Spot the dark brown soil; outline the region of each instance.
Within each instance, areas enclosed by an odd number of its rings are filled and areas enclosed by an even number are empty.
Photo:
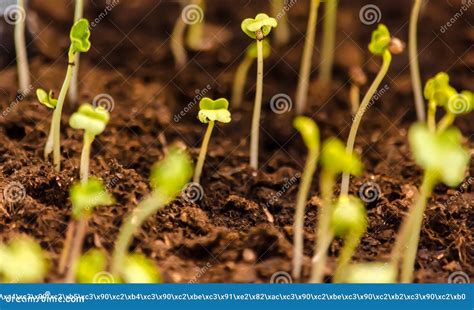
[[[202,200],[192,203],[180,198],[148,221],[137,234],[130,250],[141,252],[155,260],[167,282],[267,282],[276,271],[290,271],[294,203],[306,151],[291,125],[292,113],[274,114],[268,104],[274,94],[283,93],[293,97],[306,23],[306,1],[297,3],[289,12],[292,34],[291,44],[284,48],[273,48],[272,55],[265,63],[264,105],[260,168],[255,174],[248,166],[249,126],[254,88],[251,73],[244,108],[233,112],[233,123],[219,127],[214,133],[202,180],[204,195]],[[162,158],[168,145],[178,142],[187,146],[192,155],[196,157],[204,129],[197,119],[197,105],[177,122],[173,119],[203,89],[210,88],[205,96],[229,96],[234,71],[249,40],[240,31],[240,21],[261,11],[269,11],[261,1],[208,1],[207,22],[225,27],[229,40],[210,52],[190,53],[190,61],[184,70],[176,71],[169,48],[169,33],[179,10],[175,1],[166,1],[133,9],[118,6],[92,32],[92,52],[82,58],[80,94],[83,101],[91,101],[99,93],[112,95],[115,103],[110,124],[93,145],[91,173],[104,179],[117,201],[116,206],[99,208],[91,219],[84,249],[103,248],[110,254],[122,220],[149,191],[148,176],[151,165]],[[16,181],[26,189],[25,198],[14,204],[0,202],[0,242],[24,233],[33,236],[49,254],[53,262],[47,281],[58,281],[57,264],[70,214],[68,187],[77,179],[82,135],[67,126],[68,117],[75,108],[67,105],[63,114],[62,139],[63,171],[58,173],[41,157],[52,113],[36,102],[33,94],[15,105],[16,87],[16,66],[12,63],[0,73],[0,103],[3,115],[0,119],[0,188],[6,188]],[[395,57],[389,76],[385,80],[388,90],[367,112],[359,132],[356,149],[363,157],[366,174],[351,181],[351,191],[356,195],[364,182],[375,182],[382,189],[379,199],[367,205],[370,224],[354,258],[358,261],[387,260],[399,226],[420,184],[421,171],[412,160],[407,142],[407,129],[415,121],[407,55]],[[474,276],[474,199],[473,188],[474,167],[471,161],[470,173],[460,189],[449,189],[441,185],[437,187],[426,211],[416,266],[416,282],[447,282],[449,273],[459,270]],[[373,27],[360,23],[359,11],[366,1],[342,1],[339,17],[335,79],[329,98],[321,99],[314,75],[308,115],[312,116],[320,126],[324,138],[335,136],[345,140],[351,123],[350,109],[347,104],[348,86],[348,65],[361,64],[372,81],[380,61],[369,55],[366,48]],[[472,74],[474,70],[474,30],[468,22],[474,16],[471,9],[444,34],[438,30],[459,10],[460,1],[430,1],[420,22],[420,60],[424,80],[440,71],[448,70],[457,89],[472,89]],[[42,48],[31,48],[31,66],[34,87],[52,89],[57,93],[64,77],[66,62],[63,53],[55,59]],[[394,35],[406,40],[411,0],[397,1],[377,1],[382,13],[382,22],[390,27]],[[318,184],[315,180],[306,213],[304,275],[308,278],[318,203]],[[474,120],[471,115],[457,121],[466,138],[465,143],[473,152]],[[67,33],[64,21],[55,16],[47,31]],[[336,241],[331,248],[329,281],[340,245]],[[103,9],[97,4],[92,4],[87,13],[92,20]],[[49,16],[38,9],[39,20],[46,24]]]

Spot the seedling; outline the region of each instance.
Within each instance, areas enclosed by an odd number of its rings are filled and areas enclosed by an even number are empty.
[[[321,57],[321,63],[319,75],[319,81],[325,86],[331,85],[332,77],[332,72],[334,60],[335,48],[336,35],[337,17],[338,0],[326,0],[325,7],[323,30],[322,46]]]
[[[122,274],[123,282],[130,283],[161,283],[162,281],[161,275],[157,269],[153,261],[141,254],[134,253],[127,256]]]
[[[198,116],[199,120],[203,123],[208,125],[202,144],[196,166],[194,175],[193,182],[199,183],[203,168],[212,131],[215,125],[215,122],[228,123],[231,121],[231,114],[228,110],[229,103],[226,98],[222,98],[215,100],[205,97],[200,102],[200,110]]]
[[[76,104],[78,101],[78,79],[79,71],[80,53],[76,53],[74,60],[75,65],[73,71],[73,75],[71,80],[71,84],[69,94],[69,98],[71,102],[71,103]],[[84,7],[83,0],[75,0],[74,22],[76,22],[80,20],[83,16]]]
[[[414,0],[414,2],[411,14],[409,28],[409,50],[410,68],[411,74],[412,84],[414,95],[415,105],[418,121],[423,122],[426,118],[422,93],[422,87],[419,64],[418,55],[417,28],[420,11],[423,0]]]
[[[115,249],[112,258],[111,272],[115,276],[122,276],[123,269],[126,264],[127,251],[132,240],[134,232],[138,229],[147,218],[166,206],[176,197],[192,176],[192,165],[189,156],[185,153],[176,149],[171,149],[166,157],[152,168],[150,179],[152,190],[151,194],[146,198],[140,202],[133,212],[126,217],[120,230],[119,235],[115,244]]]
[[[61,164],[60,161],[61,157],[60,134],[61,119],[62,111],[66,96],[68,92],[72,77],[75,64],[74,61],[76,54],[87,52],[91,46],[89,39],[90,36],[89,23],[86,19],[81,19],[73,25],[70,34],[71,43],[68,54],[68,66],[65,79],[61,89],[55,110],[54,110],[51,130],[50,135],[52,135],[52,139],[53,143],[53,160],[56,171],[60,171]]]
[[[320,139],[319,128],[313,120],[306,117],[300,116],[295,118],[293,125],[301,134],[308,150],[308,155],[303,174],[301,184],[297,195],[294,228],[294,237],[293,270],[292,274],[295,279],[300,279],[301,275],[302,262],[303,258],[303,248],[304,240],[303,236],[305,207],[307,201],[312,179],[315,172],[320,150]]]
[[[58,100],[54,98],[54,95],[52,91],[48,93],[44,90],[40,88],[36,91],[37,98],[39,102],[48,108],[53,110],[56,108]],[[51,133],[52,131],[52,125],[53,123],[51,121],[50,129],[44,151],[44,160],[47,161],[49,155],[53,150],[53,137]]]
[[[354,115],[356,114],[359,108],[360,104],[360,88],[367,83],[367,77],[361,67],[352,67],[350,70],[350,74],[351,86],[349,95],[349,99],[351,107],[352,113]]]
[[[258,58],[257,44],[254,41],[247,49],[244,58],[238,67],[236,71],[232,91],[232,98],[231,102],[233,107],[238,108],[241,106],[243,95],[248,73],[254,61],[254,60]],[[270,46],[267,40],[263,40],[263,57],[264,59],[268,58],[271,52]]]
[[[318,215],[318,224],[316,233],[315,252],[312,262],[312,269],[311,282],[316,283],[322,282],[326,265],[327,255],[327,251],[334,237],[333,231],[331,228],[331,219],[333,212],[333,191],[337,175],[341,173],[348,173],[354,175],[360,175],[363,169],[362,164],[359,158],[356,154],[351,154],[347,153],[343,144],[340,140],[332,138],[324,142],[321,153],[321,162],[322,170],[320,178],[320,186],[322,205]]]
[[[12,241],[7,245],[0,244],[0,282],[21,283],[25,283],[42,282],[49,268],[49,263],[44,252],[38,243],[28,237],[22,236]]]
[[[191,0],[191,5],[195,5],[196,9],[192,14],[196,14],[196,22],[191,23],[188,28],[187,39],[187,45],[193,50],[201,50],[203,46],[204,21],[205,0]]]
[[[273,28],[277,27],[277,22],[275,18],[269,17],[267,14],[261,13],[254,18],[246,18],[241,24],[241,30],[251,38],[256,40],[257,48],[257,79],[255,101],[252,121],[250,155],[250,164],[252,168],[257,169],[258,167],[259,133],[260,120],[263,91],[263,41],[269,34]]]
[[[290,38],[290,31],[288,23],[288,18],[286,12],[285,4],[286,0],[271,0],[271,7],[272,15],[276,17],[278,21],[279,25],[275,30],[274,41],[277,46],[284,46],[289,42]]]
[[[30,87],[31,83],[29,66],[28,62],[28,58],[26,46],[25,34],[26,22],[26,15],[25,0],[18,0],[17,4],[17,8],[14,33],[15,46],[16,54],[17,66],[19,82],[20,92],[22,93],[26,93]]]
[[[85,182],[83,181],[75,183],[71,188],[69,194],[72,205],[72,216],[74,220],[69,224],[68,230],[73,232],[67,234],[73,237],[66,239],[60,263],[60,271],[63,271],[64,267],[68,268],[65,282],[73,282],[76,268],[76,263],[81,254],[84,239],[87,232],[88,222],[95,208],[99,206],[106,206],[114,204],[114,200],[111,194],[107,192],[105,187],[101,181],[92,177]],[[67,262],[65,267],[65,262]]]
[[[81,256],[77,263],[75,267],[75,275],[77,283],[92,283],[97,282],[97,275],[100,275],[100,273],[105,271],[107,267],[107,259],[106,255],[103,250],[96,249],[92,249]]]
[[[441,132],[433,132],[425,125],[420,123],[412,126],[409,132],[409,140],[415,160],[424,170],[423,179],[419,195],[410,210],[408,215],[403,222],[392,253],[392,264],[398,269],[400,260],[402,261],[401,268],[401,281],[407,283],[412,281],[419,237],[422,224],[424,211],[428,200],[431,195],[436,184],[441,182],[451,187],[457,186],[463,179],[470,160],[469,151],[463,147],[461,142],[462,136],[461,132],[455,127],[451,127]]]
[[[310,74],[313,53],[315,42],[317,22],[318,12],[321,0],[311,0],[311,4],[310,9],[305,39],[305,43],[300,67],[299,78],[296,95],[296,113],[300,114],[304,113],[306,106],[308,94]]]
[[[358,110],[354,117],[353,123],[351,127],[349,136],[347,143],[346,150],[348,154],[352,154],[353,152],[356,135],[363,116],[369,106],[370,102],[388,71],[392,60],[392,54],[398,54],[402,52],[404,47],[402,42],[399,39],[391,38],[388,28],[381,23],[376,30],[372,34],[372,39],[368,49],[376,56],[382,56],[383,60],[382,66],[377,76],[364,97]],[[342,175],[341,195],[347,195],[349,191],[350,174],[346,172]]]
[[[344,282],[349,283],[361,283],[365,284],[384,283],[396,283],[397,277],[397,273],[395,268],[391,264],[374,262],[375,263],[359,263],[348,266],[347,270],[347,274],[344,279]]]
[[[89,167],[91,146],[96,136],[103,132],[110,118],[109,112],[104,108],[100,106],[94,108],[92,105],[86,103],[81,105],[77,112],[73,113],[69,121],[71,128],[84,130],[84,138],[83,147],[81,155],[80,170],[81,181],[84,183],[88,183],[89,173]]]
[[[188,59],[186,50],[184,46],[184,36],[186,28],[186,24],[181,16],[179,16],[176,21],[172,32],[171,37],[170,48],[174,58],[176,68],[183,68],[186,64]]]

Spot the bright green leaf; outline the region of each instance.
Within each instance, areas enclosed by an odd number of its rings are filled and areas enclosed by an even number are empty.
[[[257,44],[258,43],[254,42],[250,44],[247,49],[246,52],[247,57],[255,59],[258,58],[258,53]],[[271,53],[271,47],[267,39],[266,39],[262,41],[263,49],[263,59],[265,59],[269,57]]]
[[[339,198],[335,205],[331,220],[331,227],[334,232],[335,236],[343,237],[351,233],[355,232],[360,233],[366,230],[367,224],[367,216],[365,208],[361,200],[355,197],[346,195]]]
[[[375,55],[379,55],[379,56],[383,55],[385,51],[389,48],[391,40],[391,36],[389,31],[387,27],[383,24],[379,24],[377,29],[372,33],[372,38],[369,47],[370,52],[374,54]]]
[[[70,119],[70,126],[75,129],[83,129],[89,134],[96,136],[104,131],[106,126],[109,121],[110,115],[108,111],[104,108],[100,106],[94,108],[92,105],[86,103],[81,105],[77,112],[73,113]]]
[[[101,250],[97,249],[93,249],[82,255],[77,264],[76,269],[76,278],[78,283],[92,283],[96,282],[96,278],[100,273],[105,271],[107,267],[107,259],[106,254]]]
[[[444,72],[439,72],[435,77],[428,80],[425,86],[424,93],[425,98],[430,101],[434,102],[438,106],[447,108],[449,101],[457,95],[457,91],[449,85],[449,75]]]
[[[132,254],[127,256],[121,274],[124,282],[129,283],[161,283],[162,279],[160,274],[153,261],[140,254]]]
[[[198,116],[199,120],[203,123],[207,123],[210,121],[216,121],[224,123],[229,123],[231,120],[231,114],[228,110],[229,103],[226,98],[222,98],[215,100],[206,97],[201,100],[199,105],[200,109]]]
[[[297,116],[293,122],[293,126],[299,131],[302,136],[304,141],[307,148],[311,150],[319,150],[320,138],[319,129],[316,123],[310,118],[302,116]]]
[[[109,192],[108,193],[105,187],[101,181],[93,177],[91,177],[86,183],[78,182],[73,185],[70,189],[69,194],[73,207],[72,211],[74,218],[79,219],[83,217],[92,214],[95,207],[111,205],[115,202],[112,196]]]
[[[241,28],[243,32],[253,39],[256,39],[256,31],[261,30],[265,38],[271,31],[271,29],[277,27],[278,24],[276,19],[268,16],[267,14],[261,13],[254,18],[248,18],[244,20],[241,24]]]
[[[334,174],[344,173],[348,173],[357,176],[361,174],[363,169],[363,166],[360,159],[358,155],[354,154],[348,154],[345,147],[341,141],[335,138],[331,138],[326,140],[322,147],[321,156],[321,163],[324,169]]]
[[[385,263],[379,263],[375,262],[373,263],[359,263],[350,265],[347,269],[346,274],[347,275],[344,280],[344,282],[349,283],[362,283],[366,284],[385,283],[396,283],[397,277],[397,273],[396,269],[391,264]]]
[[[40,103],[51,109],[53,109],[56,107],[58,100],[53,98],[53,92],[51,91],[48,93],[44,90],[40,88],[39,87],[36,91],[37,98]]]
[[[88,20],[83,18],[77,21],[73,26],[70,33],[71,47],[71,53],[73,54],[77,53],[81,53],[89,51],[91,44],[89,39],[91,32],[90,34],[89,24]]]

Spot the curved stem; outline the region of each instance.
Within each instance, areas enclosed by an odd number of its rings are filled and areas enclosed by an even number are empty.
[[[89,176],[90,155],[91,147],[94,137],[86,132],[85,132],[84,136],[83,147],[81,155],[80,168],[80,175],[81,181],[83,184],[87,183]]]
[[[198,50],[202,49],[203,45],[204,20],[201,20],[201,21],[191,24],[188,28],[187,38],[186,42],[189,47],[190,48],[194,50]],[[204,18],[204,4],[205,6],[204,0],[192,0],[191,3],[195,5],[198,5],[201,10],[202,14],[202,18]]]
[[[297,196],[293,236],[294,243],[293,256],[293,269],[292,274],[295,280],[299,280],[301,276],[304,242],[304,220],[305,208],[313,177],[316,167],[319,155],[319,151],[317,149],[313,150],[310,150],[304,169],[302,179]]]
[[[141,201],[137,207],[125,218],[120,230],[119,234],[115,243],[115,247],[112,258],[111,272],[114,276],[118,276],[120,274],[119,270],[123,266],[128,249],[133,237],[134,232],[140,227],[147,218],[155,213],[160,209],[164,207],[172,200],[168,197],[163,196],[153,192],[150,196]]]
[[[185,66],[187,61],[187,55],[186,51],[184,47],[184,38],[183,40],[185,29],[186,29],[186,25],[180,15],[176,21],[174,27],[171,37],[170,48],[174,58],[176,67],[181,68]]]
[[[414,0],[413,8],[411,13],[409,29],[409,50],[410,68],[411,74],[412,84],[414,95],[415,105],[418,121],[423,122],[425,121],[426,117],[424,108],[424,104],[422,92],[422,87],[419,64],[417,42],[417,27],[422,1],[423,0]]]
[[[73,77],[72,75],[70,90],[69,95],[69,99],[73,105],[77,104],[78,102],[78,78],[79,72],[80,52],[75,55],[74,61],[75,65],[73,71]],[[84,6],[83,1],[84,0],[75,0],[74,22],[76,22],[83,17]]]
[[[253,63],[254,59],[250,57],[246,56],[245,57],[238,67],[235,74],[233,86],[232,91],[232,98],[231,103],[232,107],[236,108],[240,107],[242,102],[244,90],[247,78],[248,72]]]
[[[257,40],[257,49],[258,53],[257,68],[257,73],[256,90],[252,123],[251,134],[250,157],[250,164],[252,168],[257,169],[258,167],[259,138],[259,132],[261,111],[263,90],[263,40]]]
[[[320,4],[320,0],[311,0],[310,13],[308,20],[305,42],[301,63],[299,77],[296,95],[296,113],[300,114],[304,113],[306,106],[308,94],[310,74],[313,52],[315,42],[317,22],[318,10]]]
[[[288,24],[287,9],[285,6],[285,0],[271,0],[271,6],[272,14],[278,21],[278,26],[273,31],[275,32],[274,35],[275,44],[278,46],[286,45],[289,41],[290,37],[290,30]]]
[[[20,9],[25,13],[23,17],[21,12],[17,13],[17,19],[15,24],[14,35],[15,41],[16,57],[20,92],[23,93],[27,92],[30,87],[31,83],[30,75],[27,52],[26,47],[25,32],[26,24],[26,11],[25,4],[25,0],[18,0],[19,11]]]
[[[369,107],[371,100],[387,73],[391,63],[392,57],[388,49],[383,55],[383,63],[379,73],[370,87],[361,104],[354,118],[353,124],[352,124],[346,148],[347,153],[352,155],[354,147],[356,135],[361,122],[363,116]],[[342,179],[341,190],[341,195],[348,195],[349,189],[350,173],[343,173]]]
[[[448,112],[440,121],[438,124],[437,130],[438,132],[442,132],[452,125],[455,119],[456,115],[452,113]]]
[[[209,143],[211,136],[215,123],[214,121],[210,121],[207,128],[201,147],[198,159],[196,166],[194,175],[193,182],[198,183],[200,183],[200,179],[202,172],[207,152]]]
[[[363,232],[350,231],[344,240],[344,245],[339,255],[336,269],[333,281],[333,283],[339,283],[344,281],[344,278],[347,274],[346,270],[348,265],[349,265],[356,249],[359,244],[363,234]]]
[[[352,84],[350,88],[349,99],[350,102],[352,115],[354,115],[355,116],[359,108],[360,104],[360,87],[355,84]]]
[[[324,85],[329,85],[332,80],[332,73],[334,61],[334,56],[336,36],[337,12],[338,4],[338,0],[328,0],[325,4],[325,9],[323,29],[322,48],[320,61],[321,65],[319,75],[319,81]]]

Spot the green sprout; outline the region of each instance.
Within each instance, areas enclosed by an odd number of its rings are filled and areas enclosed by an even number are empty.
[[[451,127],[441,132],[433,132],[424,124],[419,123],[412,126],[409,132],[409,141],[415,160],[424,170],[423,180],[419,194],[415,202],[410,209],[408,215],[403,222],[394,247],[392,253],[392,265],[398,268],[401,259],[401,281],[407,283],[412,281],[415,261],[424,212],[428,200],[431,195],[436,184],[441,182],[451,187],[457,186],[463,179],[470,160],[468,150],[463,147],[461,142],[462,136],[461,132],[455,127]]]
[[[305,39],[305,43],[300,67],[299,78],[296,94],[296,113],[300,114],[304,113],[306,106],[308,94],[310,74],[313,52],[315,43],[317,23],[318,14],[318,10],[321,2],[320,0],[311,0],[310,10],[309,15]]]
[[[229,103],[226,98],[222,98],[215,100],[205,97],[199,102],[200,110],[198,114],[198,117],[201,122],[208,125],[202,144],[196,166],[194,175],[193,182],[199,183],[203,168],[207,152],[208,147],[213,129],[215,125],[215,122],[228,123],[231,121],[231,114],[228,109]]]
[[[367,227],[367,215],[364,205],[360,199],[352,196],[340,196],[334,207],[334,210],[331,219],[331,227],[333,234],[337,237],[343,238],[344,242],[344,246],[340,252],[334,277],[333,282],[342,282],[347,272],[347,268],[356,249]]]
[[[369,107],[370,102],[387,73],[392,60],[392,54],[398,54],[402,52],[404,47],[402,42],[396,38],[392,38],[388,29],[385,25],[380,24],[376,30],[372,33],[372,39],[369,48],[370,52],[377,56],[382,56],[383,60],[382,66],[374,81],[365,95],[357,112],[354,117],[346,147],[347,154],[352,154],[354,150],[354,146],[357,133],[359,127],[363,116]],[[342,175],[341,195],[347,195],[349,191],[350,174],[346,172]]]
[[[37,98],[39,102],[48,108],[53,110],[56,108],[58,100],[54,98],[54,94],[51,90],[49,93],[44,90],[40,88],[36,91]],[[48,139],[45,146],[44,153],[44,160],[47,161],[49,155],[53,150],[53,135],[49,134]],[[52,124],[54,123],[51,123],[50,127],[50,133],[52,132]]]
[[[358,283],[371,284],[378,283],[380,284],[385,283],[387,284],[392,283],[396,283],[397,277],[397,273],[395,268],[390,264],[384,263],[374,262],[372,263],[362,263],[352,264],[347,267],[347,274],[344,278],[344,282],[349,283]]]
[[[134,253],[127,256],[125,260],[125,264],[122,273],[122,277],[125,283],[159,283],[163,282],[161,275],[157,269],[153,261],[141,254]]]
[[[312,264],[311,282],[316,283],[322,282],[326,265],[327,256],[327,252],[334,237],[334,233],[331,227],[331,220],[333,212],[333,191],[335,184],[337,175],[341,173],[348,173],[354,175],[361,175],[363,167],[359,157],[355,154],[351,154],[347,153],[342,142],[335,138],[331,138],[323,143],[321,154],[321,161],[322,171],[320,177],[320,186],[322,206],[318,214],[318,225],[316,233],[315,249]]]
[[[186,65],[188,57],[186,50],[184,46],[184,36],[186,28],[186,24],[180,15],[176,20],[171,36],[170,48],[174,58],[175,65],[178,69],[182,68]]]
[[[63,107],[73,74],[75,57],[75,54],[87,52],[91,46],[89,39],[90,36],[89,23],[86,19],[81,19],[73,25],[70,34],[71,43],[68,54],[68,66],[65,79],[62,86],[57,103],[57,105],[54,111],[50,134],[53,137],[48,137],[48,142],[51,138],[53,145],[53,160],[56,171],[60,171],[61,165],[61,155],[60,136],[61,116]]]
[[[367,77],[361,67],[355,66],[350,69],[350,77],[351,85],[349,95],[349,100],[351,107],[351,111],[353,115],[356,115],[360,105],[360,88],[367,83]]]
[[[40,245],[30,238],[28,237],[22,236],[12,241],[7,245],[0,244],[0,282],[21,283],[25,283],[42,282],[48,270],[49,266],[48,260]]]
[[[285,4],[286,0],[271,0],[271,9],[272,15],[276,17],[278,21],[279,25],[275,30],[274,39],[276,46],[284,46],[289,42],[290,38],[290,31],[288,23],[288,18],[286,12]]]
[[[152,190],[151,194],[139,203],[139,205],[125,218],[119,233],[112,258],[111,271],[114,276],[122,276],[123,269],[126,264],[127,251],[132,240],[134,232],[139,228],[146,219],[172,202],[187,183],[192,176],[193,168],[189,156],[182,151],[175,149],[171,149],[166,157],[152,168],[150,179]]]
[[[323,30],[322,46],[321,57],[321,65],[319,73],[319,80],[322,84],[326,86],[330,85],[332,78],[332,72],[334,60],[336,37],[337,15],[338,4],[339,0],[326,0],[325,6]]]
[[[203,42],[204,24],[203,17],[204,19],[205,1],[203,0],[190,0],[192,6],[189,10],[188,14],[195,14],[193,22],[189,24],[186,40],[187,45],[193,50],[201,50],[203,47]]]
[[[83,242],[87,232],[88,223],[94,209],[99,206],[106,206],[114,204],[114,200],[111,194],[108,193],[103,183],[98,179],[92,177],[85,181],[74,183],[70,189],[69,194],[72,205],[72,220],[69,225],[67,237],[63,249],[60,262],[60,271],[63,271],[64,267],[68,268],[65,280],[65,282],[73,282],[75,277],[76,263],[80,257],[82,250]]]
[[[303,245],[304,241],[303,236],[305,207],[311,184],[318,160],[320,148],[320,138],[319,129],[316,123],[310,118],[300,116],[295,118],[294,123],[294,127],[299,131],[303,138],[305,144],[308,149],[308,155],[304,170],[300,187],[297,195],[294,228],[294,237],[293,269],[292,274],[295,279],[300,279],[302,266],[303,254]]]
[[[81,181],[85,183],[88,182],[89,174],[89,167],[91,146],[96,136],[103,132],[110,118],[109,112],[104,108],[100,106],[94,108],[92,105],[85,103],[80,106],[77,112],[73,113],[70,119],[69,123],[72,128],[84,130],[84,138],[83,147],[81,155],[80,170]]]
[[[74,58],[74,63],[75,65],[73,69],[73,74],[71,80],[69,94],[69,99],[73,105],[77,104],[78,100],[78,83],[79,69],[80,57],[80,53],[76,53],[76,54]],[[84,7],[83,0],[75,0],[74,22],[76,22],[80,20],[83,16]]]
[[[418,21],[422,3],[423,0],[414,0],[414,2],[411,14],[409,26],[409,55],[411,76],[416,110],[418,121],[423,122],[426,118],[423,99],[421,78],[419,65],[418,52],[417,32]]]
[[[107,269],[107,259],[106,255],[103,250],[96,249],[92,249],[87,252],[81,256],[77,263],[75,267],[75,275],[77,283],[92,283],[96,282],[96,276]]]
[[[233,107],[238,108],[240,107],[243,99],[243,95],[247,77],[249,71],[254,61],[254,60],[258,58],[257,44],[254,42],[247,48],[244,59],[242,61],[239,65],[236,71],[232,91],[232,97],[231,101]],[[271,47],[267,40],[263,40],[263,57],[264,59],[268,58],[271,52]]]
[[[256,90],[251,133],[250,158],[250,166],[255,169],[258,169],[259,132],[263,90],[263,43],[264,39],[271,32],[272,28],[276,28],[278,24],[275,18],[269,17],[267,14],[261,13],[254,18],[246,18],[241,24],[241,30],[251,38],[256,40],[258,57],[257,62],[257,81]]]
[[[14,37],[16,54],[18,75],[20,92],[22,93],[26,93],[30,87],[31,83],[30,74],[26,44],[25,36],[26,20],[25,0],[17,0],[17,6],[14,12],[16,16],[15,19]]]

